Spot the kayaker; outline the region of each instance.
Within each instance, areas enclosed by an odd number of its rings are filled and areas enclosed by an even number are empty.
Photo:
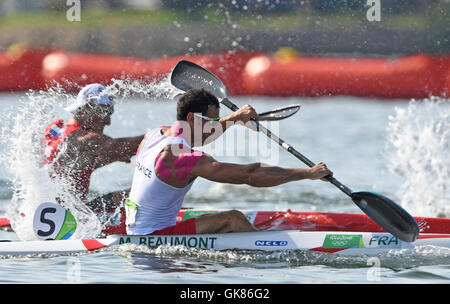
[[[113,162],[120,161],[129,163],[131,157],[135,155],[138,147],[144,136],[120,138],[111,138],[103,133],[105,127],[111,123],[111,116],[114,111],[114,103],[112,97],[106,91],[104,86],[94,83],[86,86],[80,90],[74,103],[66,108],[73,116],[67,120],[59,119],[47,125],[45,132],[45,154],[44,165],[48,166],[49,172],[52,177],[61,177],[72,195],[84,202],[94,210],[114,209],[123,199],[123,195],[128,195],[127,191],[118,191],[87,203],[91,174],[97,169]]]
[[[251,231],[256,230],[241,212],[234,210],[192,218],[176,224],[176,218],[185,197],[197,177],[202,177],[214,182],[250,185],[256,187],[269,187],[304,179],[321,179],[333,173],[322,162],[312,168],[306,169],[268,166],[257,163],[243,165],[217,161],[212,156],[192,149],[192,147],[201,146],[220,135],[233,123],[247,124],[251,119],[258,120],[258,116],[253,108],[247,105],[224,117],[219,117],[219,102],[215,96],[204,90],[188,90],[179,100],[177,106],[177,120],[171,127],[159,127],[147,133],[137,152],[136,166],[129,198],[125,200],[127,234],[135,235],[156,234],[192,234]]]

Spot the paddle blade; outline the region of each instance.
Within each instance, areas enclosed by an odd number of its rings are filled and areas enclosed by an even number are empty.
[[[378,193],[367,191],[363,191],[359,192],[353,192],[351,196],[353,200],[358,206],[363,211],[375,222],[387,231],[401,240],[407,242],[412,242],[416,240],[419,234],[419,228],[417,223],[412,216],[397,204],[388,198]]]
[[[260,122],[261,121],[274,121],[284,119],[289,117],[297,113],[300,108],[300,105],[293,105],[295,106],[290,106],[282,108],[278,108],[271,111],[265,112],[258,114]]]
[[[210,72],[198,65],[190,61],[182,60],[176,65],[172,71],[171,77],[171,81],[172,85],[181,90],[186,91],[190,89],[204,89],[208,91],[214,95],[219,99],[223,99],[227,97],[227,92],[225,86],[219,78]]]

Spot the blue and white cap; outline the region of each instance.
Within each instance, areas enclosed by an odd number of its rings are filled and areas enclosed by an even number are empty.
[[[89,102],[93,102],[100,105],[112,105],[114,104],[110,95],[105,92],[105,86],[96,83],[90,84],[84,87],[78,94],[75,102],[64,109],[69,112],[74,112]]]

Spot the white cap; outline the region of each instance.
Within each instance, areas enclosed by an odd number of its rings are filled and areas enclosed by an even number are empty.
[[[113,105],[113,101],[111,99],[109,94],[102,92],[106,89],[104,86],[96,83],[90,84],[84,87],[78,94],[75,103],[71,104],[64,109],[69,112],[74,112],[89,102],[93,102],[97,104],[106,105]]]

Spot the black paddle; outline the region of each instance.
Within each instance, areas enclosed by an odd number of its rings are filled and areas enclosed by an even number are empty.
[[[392,200],[380,194],[369,191],[364,191],[354,192],[349,188],[341,183],[331,175],[325,178],[351,198],[361,210],[365,213],[376,223],[393,235],[406,242],[412,242],[416,240],[419,234],[419,228],[417,223],[410,214]],[[228,99],[226,88],[222,81],[213,74],[200,66],[188,61],[182,60],[173,69],[171,77],[171,84],[181,90],[186,91],[190,89],[204,89],[215,95],[222,103],[233,111],[238,110],[238,107]],[[310,167],[313,167],[315,164],[269,130],[256,121],[252,121],[257,129],[273,140],[290,153]]]
[[[291,105],[293,106],[289,106],[281,108],[277,108],[273,110],[261,113],[258,114],[259,118],[259,121],[275,121],[284,119],[289,117],[297,113],[300,108],[300,105]]]

